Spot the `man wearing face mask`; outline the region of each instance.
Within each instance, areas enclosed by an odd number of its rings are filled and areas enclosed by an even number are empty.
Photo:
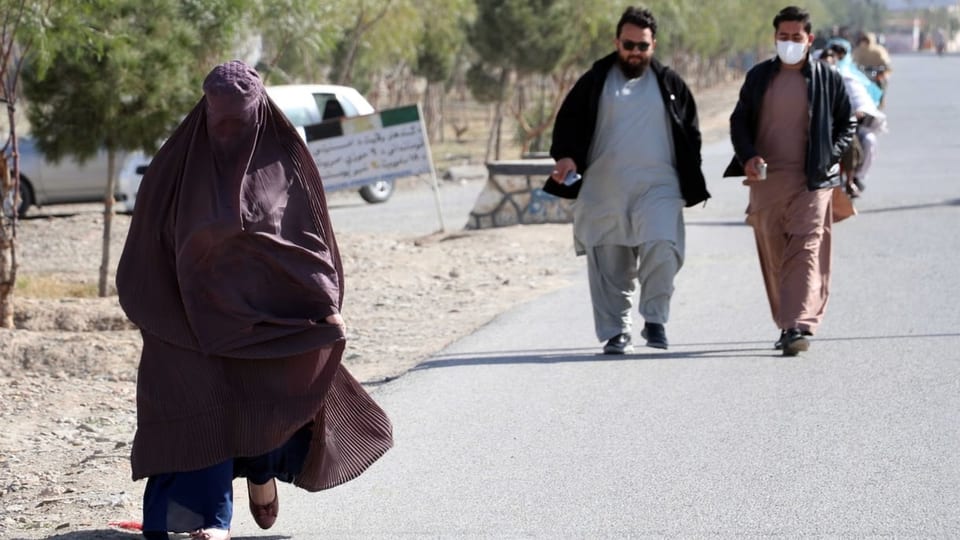
[[[639,312],[645,322],[641,335],[649,347],[667,349],[666,328],[674,279],[684,259],[684,235],[683,208],[705,201],[709,197],[701,167],[701,137],[694,98],[680,76],[653,58],[656,43],[657,21],[649,10],[629,6],[620,17],[614,42],[617,50],[596,62],[575,84],[560,107],[554,128],[550,154],[557,162],[543,190],[558,196],[577,199],[574,205],[574,236],[577,253],[586,256],[596,335],[606,354],[623,354],[632,350],[631,313],[635,294],[639,283]],[[569,186],[563,182],[569,173],[580,173],[584,179]]]
[[[793,5],[781,10],[773,19],[777,56],[755,66],[748,72],[729,122],[735,155],[723,176],[746,176],[744,183],[750,187],[747,223],[753,227],[763,278],[772,315],[781,335],[773,346],[787,356],[795,356],[810,347],[809,337],[815,333],[822,320],[828,300],[831,267],[832,189],[840,184],[839,161],[855,134],[856,122],[841,75],[818,61],[811,61],[809,53],[813,38],[809,13]]]

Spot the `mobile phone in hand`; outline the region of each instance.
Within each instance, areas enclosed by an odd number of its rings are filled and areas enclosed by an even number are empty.
[[[568,186],[573,184],[582,178],[576,171],[571,169],[567,174],[563,180],[563,184]]]

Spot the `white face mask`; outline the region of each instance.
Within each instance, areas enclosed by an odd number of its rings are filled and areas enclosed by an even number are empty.
[[[806,43],[798,43],[791,41],[778,41],[776,43],[778,56],[784,64],[791,65],[799,63],[804,60],[806,53]]]

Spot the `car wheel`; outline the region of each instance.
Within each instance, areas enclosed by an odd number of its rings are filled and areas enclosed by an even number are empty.
[[[394,190],[394,182],[390,179],[385,181],[379,181],[362,187],[359,191],[362,198],[367,202],[373,204],[386,202],[390,197]]]
[[[18,216],[22,216],[26,214],[28,208],[34,204],[32,186],[21,176],[19,184],[19,195],[20,203],[17,209]],[[3,214],[7,217],[12,217],[13,199],[11,192],[3,201]]]

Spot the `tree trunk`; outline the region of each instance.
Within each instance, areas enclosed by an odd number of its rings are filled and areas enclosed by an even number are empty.
[[[116,179],[116,151],[111,148],[108,152],[108,176],[107,187],[104,202],[104,211],[103,234],[101,266],[100,267],[98,292],[100,297],[106,297],[108,294],[108,281],[110,265],[110,245],[112,221],[114,213],[114,198]]]
[[[491,128],[488,133],[488,137],[486,146],[486,150],[484,158],[484,162],[489,162],[493,153],[493,148],[495,137],[498,114],[496,104],[490,109],[493,111],[490,120],[490,124]]]
[[[425,122],[427,129],[428,140],[435,144],[441,139],[439,130],[440,122],[440,108],[438,104],[437,94],[442,91],[442,86],[428,81],[425,90],[423,98]]]
[[[13,194],[14,212],[9,219],[4,212],[0,215],[1,222],[0,227],[0,327],[10,329],[14,328],[14,308],[13,295],[17,271],[16,256],[15,229],[17,194],[15,186],[8,168],[6,158],[0,155],[0,196],[0,200],[6,200],[7,194]]]
[[[366,10],[363,6],[357,17],[354,27],[347,33],[349,41],[347,50],[337,84],[348,85],[352,82],[353,73],[361,41],[366,33],[388,14],[391,7],[392,1],[388,1],[380,12],[372,17],[369,21],[365,21]]]
[[[509,77],[509,70],[502,69],[499,88],[499,98],[497,105],[495,123],[496,135],[496,139],[494,155],[496,160],[500,160],[502,137],[503,113],[503,104],[506,98],[506,90]]]
[[[351,85],[351,81],[353,68],[359,43],[362,24],[362,13],[361,13],[354,28],[347,33],[347,50],[342,62],[337,79],[335,83],[341,85]]]
[[[12,172],[8,166],[7,158],[0,152],[0,327],[13,329],[15,309],[14,294],[18,271],[17,250],[17,230],[20,181],[18,138],[16,132],[15,107],[16,97],[16,77],[10,85],[4,76],[3,81],[3,96],[7,105],[10,139],[10,154],[12,158]],[[8,219],[3,210],[3,202],[9,194],[12,202],[11,215]]]
[[[437,128],[439,132],[439,137],[438,141],[441,143],[445,143],[445,118],[446,94],[447,94],[445,85],[441,83],[440,86],[440,93],[438,103],[439,114],[438,117]]]
[[[498,101],[496,105],[494,125],[493,127],[494,131],[494,143],[493,148],[494,160],[499,161],[500,159],[501,139],[503,114],[502,113],[502,101]]]
[[[542,74],[538,76],[539,82],[539,88],[540,92],[538,108],[538,124],[543,125],[546,121],[545,117],[546,115],[545,106],[546,96],[546,77]],[[544,132],[543,130],[538,130],[532,144],[534,151],[543,151],[543,143],[542,136]]]
[[[431,101],[431,105],[433,112],[431,129],[432,141],[437,142],[442,141],[442,105],[441,105],[444,88],[442,83],[432,83]]]

